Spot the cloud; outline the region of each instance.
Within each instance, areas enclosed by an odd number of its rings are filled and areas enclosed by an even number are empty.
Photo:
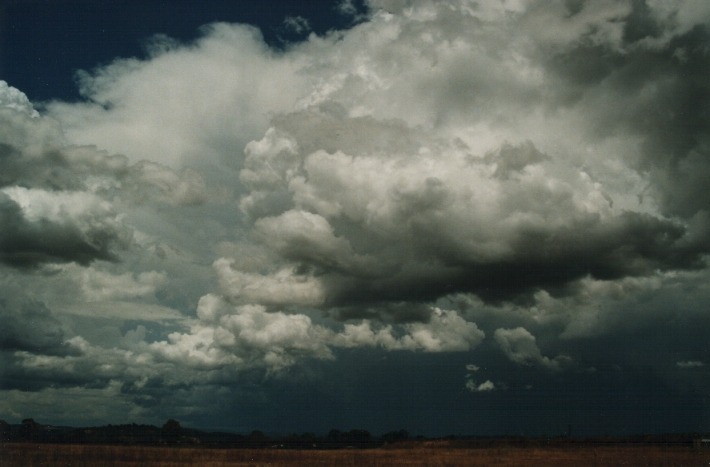
[[[15,287],[0,311],[8,325],[2,335],[11,386],[58,396],[48,388],[83,388],[96,397],[126,397],[139,414],[167,402],[166,387],[201,395],[238,386],[247,374],[292,375],[317,360],[326,367],[344,355],[386,353],[406,361],[450,362],[475,352],[478,365],[467,366],[466,388],[473,392],[516,392],[511,380],[543,370],[538,389],[553,372],[584,364],[608,378],[631,378],[636,368],[647,368],[674,389],[674,378],[692,378],[703,362],[698,350],[707,342],[708,256],[710,245],[708,102],[708,9],[703,2],[458,2],[372,0],[367,19],[347,31],[311,36],[280,51],[268,49],[256,28],[218,23],[204,27],[198,40],[185,45],[164,36],[154,37],[145,59],[122,59],[77,75],[83,102],[48,102],[39,114],[21,92],[0,81],[0,274]],[[353,2],[342,1],[339,11],[354,16]],[[289,19],[295,32],[308,26],[298,18]],[[33,301],[17,291],[33,289]],[[686,386],[701,395],[704,385]]]
[[[154,207],[179,209],[205,202],[205,184],[201,174],[188,170],[175,171],[155,163],[130,164],[125,156],[110,154],[93,146],[80,146],[69,143],[56,120],[36,112],[22,92],[0,82],[0,195],[0,273],[3,278],[3,303],[0,311],[6,324],[2,337],[2,361],[5,388],[35,391],[48,386],[82,387],[107,385],[119,380],[127,382],[138,378],[128,366],[133,365],[138,373],[142,371],[162,373],[163,369],[145,360],[146,352],[131,353],[117,329],[107,329],[107,322],[121,323],[133,319],[165,323],[182,319],[181,314],[173,308],[157,304],[160,299],[169,301],[174,289],[168,282],[166,274],[150,267],[156,265],[141,248],[152,243],[139,213]],[[161,267],[170,271],[176,284],[183,280],[184,270],[175,274],[178,261],[165,255]],[[195,266],[180,265],[191,274],[190,282],[199,281]],[[25,290],[33,290],[31,300]],[[166,232],[164,219],[161,231]]]
[[[19,90],[9,85],[4,81],[0,81],[0,108],[5,108],[13,110],[34,118],[39,117],[39,113],[35,110],[26,95]]]
[[[304,275],[299,275],[294,269],[285,269],[269,275],[265,275],[241,272],[233,268],[230,260],[222,258],[216,261],[214,266],[220,280],[220,285],[226,296],[232,300],[244,303],[255,303],[272,306],[285,306],[289,305],[306,306],[316,306],[322,304],[325,298],[322,284],[315,278]]]
[[[355,30],[337,47],[349,60],[334,58],[321,81],[305,101],[307,108],[275,117],[263,137],[248,144],[240,179],[248,190],[241,200],[241,209],[255,220],[255,229],[264,245],[288,261],[315,267],[327,289],[328,303],[343,305],[361,301],[428,300],[453,292],[472,292],[488,299],[507,299],[545,289],[558,293],[585,276],[606,280],[648,275],[657,270],[702,268],[705,226],[694,217],[669,216],[664,207],[638,204],[651,182],[638,172],[646,139],[658,133],[637,127],[637,114],[619,115],[621,106],[610,104],[604,97],[621,91],[624,70],[611,63],[599,63],[599,80],[608,75],[609,81],[580,82],[585,64],[571,59],[580,50],[595,58],[603,53],[631,55],[633,60],[663,60],[645,44],[624,37],[623,20],[636,11],[629,5],[602,3],[568,11],[561,5],[510,5],[500,10],[458,8],[459,17],[452,17],[446,8],[415,1],[408,10],[391,4],[382,7],[398,15],[376,13],[370,22]],[[491,29],[479,34],[463,26],[473,18],[490,27],[501,26],[509,34],[534,39],[531,50],[512,38],[498,43]],[[609,115],[618,115],[632,131],[625,137],[600,127]],[[459,47],[430,46],[432,34],[455,37]],[[385,57],[355,48],[362,42],[398,52]],[[656,76],[632,74],[626,78],[653,83]],[[318,40],[304,45],[302,51],[316,50]],[[552,47],[552,53],[542,56],[536,47]],[[673,81],[683,82],[683,74],[673,72]],[[638,96],[653,101],[660,95]],[[582,132],[569,131],[571,122]],[[428,89],[425,97],[414,89]],[[365,268],[374,278],[362,277]],[[488,51],[497,50],[493,61]]]
[[[662,323],[684,316],[683,328],[690,322],[700,325],[706,321],[697,310],[701,309],[708,296],[708,291],[704,284],[707,279],[707,271],[692,271],[684,272],[673,271],[665,273],[658,273],[648,277],[630,278],[614,281],[583,280],[573,286],[573,294],[565,299],[551,299],[542,306],[549,309],[558,308],[558,310],[571,309],[574,313],[559,313],[558,316],[565,316],[564,329],[560,336],[565,339],[588,338],[611,334],[621,334],[632,333],[636,330],[651,330],[663,325]],[[691,329],[687,329],[682,333],[687,333]]]
[[[489,380],[477,385],[474,381],[469,379],[466,383],[466,387],[469,391],[474,392],[488,392],[493,391],[497,389],[494,383]]]
[[[284,128],[271,128],[262,140],[250,143],[241,180],[253,190],[241,199],[242,209],[256,219],[254,226],[260,240],[285,260],[308,264],[324,272],[335,303],[346,303],[364,294],[372,299],[405,300],[424,294],[423,298],[435,298],[448,292],[467,291],[499,297],[528,292],[538,287],[557,287],[590,274],[600,278],[616,278],[631,275],[645,275],[657,269],[696,267],[700,262],[700,245],[690,239],[686,225],[648,214],[613,207],[614,193],[609,193],[584,170],[540,152],[530,141],[517,146],[506,144],[492,152],[476,155],[460,141],[448,141],[392,123],[340,116],[324,110],[322,114],[313,110],[281,119]],[[344,133],[319,131],[324,127],[347,128]],[[318,147],[342,148],[332,153]],[[346,135],[360,131],[360,137]]]
[[[311,27],[307,19],[300,16],[289,16],[284,19],[284,27],[293,32],[297,34],[302,34],[310,31]]]
[[[691,360],[687,361],[680,361],[676,362],[677,367],[681,369],[689,369],[703,367],[704,363],[700,361],[694,360]]]
[[[454,311],[433,309],[429,323],[410,323],[394,328],[390,325],[374,328],[369,321],[363,320],[357,324],[345,324],[341,330],[334,330],[316,323],[307,315],[300,313],[286,313],[282,311],[269,311],[262,305],[232,305],[224,298],[214,295],[205,295],[200,301],[198,312],[199,320],[193,323],[187,333],[176,332],[169,335],[168,340],[152,343],[151,348],[159,357],[171,362],[183,364],[202,370],[217,369],[227,366],[239,368],[264,368],[275,371],[289,367],[304,359],[332,359],[334,348],[375,347],[391,351],[456,352],[467,351],[479,345],[486,335],[473,323],[467,322]]]
[[[130,174],[125,183],[124,189],[131,198],[131,201],[141,202],[142,200],[149,199],[154,202],[161,201],[169,204],[189,206],[194,206],[206,203],[208,196],[204,178],[198,172],[188,169],[184,169],[179,172],[173,171],[162,165],[142,161],[130,167]]]
[[[41,302],[27,297],[22,297],[15,291],[5,290],[4,298],[0,300],[0,314],[3,324],[0,334],[0,350],[4,352],[11,351],[27,351],[64,354],[67,350],[64,346],[64,334],[61,324],[45,305]]]
[[[434,308],[431,320],[427,323],[415,323],[404,325],[410,335],[403,338],[405,348],[421,348],[426,351],[434,352],[449,351],[466,351],[476,347],[485,337],[485,333],[477,328],[475,323],[468,322],[462,318],[454,311]]]
[[[447,352],[466,351],[477,347],[485,337],[485,333],[478,328],[475,323],[467,322],[454,311],[433,308],[429,323],[409,323],[402,326],[405,334],[400,337],[395,336],[391,325],[387,325],[377,330],[373,330],[369,321],[365,320],[358,324],[344,324],[344,332],[334,337],[335,345],[345,347],[370,346],[380,347],[389,350],[421,350],[427,352]]]
[[[50,104],[49,112],[60,119],[75,142],[99,141],[133,160],[148,159],[173,166],[205,167],[204,162],[239,172],[238,201],[256,240],[280,262],[268,272],[258,272],[268,282],[277,283],[284,270],[298,270],[304,281],[319,284],[324,305],[347,306],[363,301],[371,303],[432,300],[453,292],[471,292],[497,301],[531,294],[541,288],[557,292],[585,276],[607,279],[649,275],[656,270],[702,267],[705,224],[667,210],[660,192],[652,193],[657,205],[639,205],[637,198],[659,188],[650,171],[638,172],[645,162],[643,148],[657,133],[638,123],[647,102],[667,101],[659,91],[627,98],[629,106],[610,105],[606,97],[618,94],[631,82],[664,85],[630,68],[634,62],[671,60],[649,43],[625,33],[625,24],[656,13],[613,2],[573,6],[513,3],[495,7],[442,6],[417,1],[408,6],[372,3],[373,17],[341,37],[314,37],[277,56],[265,50],[254,30],[242,26],[212,25],[191,48],[175,44],[157,49],[149,60],[124,60],[82,76],[82,92],[99,105]],[[161,86],[179,97],[164,102],[201,102],[210,112],[189,112],[158,105],[150,84],[168,73],[172,78]],[[236,90],[249,87],[244,69],[271,78],[247,95]],[[201,200],[199,183],[174,188],[188,200]],[[224,128],[234,108],[256,108],[260,111],[243,113],[236,128]],[[610,115],[618,117],[625,134],[602,127]],[[668,80],[681,86],[685,77],[675,65]],[[220,93],[205,94],[194,84],[207,82]],[[238,271],[245,280],[254,281],[254,271]],[[288,87],[275,81],[277,76],[291,76]],[[625,63],[604,60],[624,54]],[[232,106],[214,104],[216,94]],[[239,76],[238,82],[222,80],[224,75]],[[203,72],[199,79],[188,72],[198,68]],[[246,148],[243,156],[226,148]],[[147,177],[159,184],[167,177]],[[574,61],[583,52],[590,60]],[[146,133],[132,129],[139,122]],[[589,75],[584,66],[598,67]],[[673,34],[690,34],[687,27]]]
[[[116,320],[116,322],[129,321],[152,322],[158,322],[163,324],[176,321],[181,321],[185,318],[181,312],[175,309],[163,306],[136,300],[109,300],[103,299],[100,301],[89,302],[81,301],[61,306],[59,310],[62,314],[74,317],[77,316],[102,320]]]
[[[164,166],[144,161],[130,166],[125,156],[109,154],[92,146],[77,146],[68,144],[61,133],[61,129],[53,120],[42,117],[29,118],[24,112],[0,112],[0,120],[5,125],[0,134],[0,166],[3,170],[0,176],[0,187],[29,187],[54,191],[86,191],[109,200],[119,198],[136,203],[148,199],[176,205],[199,205],[206,200],[206,187],[203,177],[193,170],[186,169],[176,172]]]
[[[343,15],[354,17],[358,16],[358,7],[354,4],[353,0],[343,0],[338,3],[336,7],[336,11]]]
[[[35,414],[37,409],[37,399],[43,400],[42,422],[46,423],[46,420],[56,420],[66,426],[89,426],[99,421],[110,420],[120,423],[153,423],[152,419],[146,416],[146,409],[136,405],[122,393],[122,385],[118,380],[106,387],[98,388],[91,388],[75,387],[71,388],[59,387],[47,387],[36,392],[14,391],[6,391],[0,405],[0,413],[4,420],[22,419],[28,414]]]
[[[0,218],[6,227],[0,235],[0,262],[17,267],[32,267],[44,263],[76,261],[81,264],[87,264],[96,259],[107,260],[116,260],[114,250],[127,247],[131,239],[130,231],[121,225],[108,204],[93,196],[82,193],[50,193],[43,190],[31,190],[17,187],[0,190]]]
[[[342,237],[337,237],[327,219],[319,215],[305,211],[290,210],[278,216],[262,218],[255,223],[255,231],[263,243],[283,257],[292,261],[300,261],[326,270],[339,271],[347,271],[356,275],[372,275],[377,265],[374,260],[355,253],[347,239]]]
[[[571,359],[565,355],[560,355],[552,359],[543,355],[537,345],[535,336],[521,326],[513,329],[497,329],[494,334],[494,339],[502,351],[511,361],[520,365],[537,365],[552,370],[558,370],[571,363]]]
[[[45,303],[18,289],[11,277],[2,287],[3,298],[0,302],[0,315],[4,324],[0,336],[0,359],[3,368],[2,389],[29,391],[34,392],[50,387],[57,388],[98,388],[105,387],[113,381],[129,382],[143,377],[147,374],[164,371],[140,353],[141,344],[131,345],[128,338],[117,347],[106,347],[92,344],[82,337],[75,334],[72,324],[62,312],[50,309]]]
[[[157,288],[163,285],[167,282],[167,278],[165,274],[154,271],[138,273],[135,279],[133,274],[127,272],[122,274],[116,275],[96,270],[88,270],[86,269],[81,272],[81,290],[88,301],[101,301],[114,299],[140,297],[154,294]]]
[[[0,131],[0,212],[5,228],[0,237],[0,262],[18,267],[34,267],[48,263],[76,262],[86,265],[95,260],[115,261],[120,251],[129,249],[134,239],[134,229],[124,221],[126,204],[145,203],[148,199],[153,203],[164,203],[172,205],[196,205],[205,202],[205,184],[201,175],[191,170],[174,171],[158,164],[145,162],[130,165],[125,156],[109,154],[92,146],[76,146],[67,142],[60,125],[54,120],[36,113],[22,93],[2,82],[0,86],[0,102],[5,103],[0,110],[0,120],[3,124]]]
[[[96,105],[51,104],[48,112],[61,120],[73,142],[100,141],[131,160],[146,159],[171,165],[200,167],[194,154],[211,154],[200,159],[239,172],[237,192],[244,223],[256,245],[245,240],[238,247],[266,253],[243,269],[240,258],[222,258],[214,264],[224,296],[243,305],[329,307],[329,316],[389,322],[397,304],[425,302],[456,293],[473,293],[487,300],[530,300],[542,289],[554,295],[569,293],[580,279],[611,281],[668,270],[702,268],[704,224],[695,217],[673,216],[664,206],[651,171],[638,171],[648,160],[642,150],[655,134],[638,119],[647,102],[665,101],[658,75],[638,73],[632,65],[676,60],[662,52],[673,40],[651,43],[649,24],[669,21],[667,13],[613,2],[573,5],[514,2],[498,6],[438,5],[428,2],[374,4],[371,19],[342,36],[313,37],[278,56],[266,50],[254,30],[242,26],[212,25],[191,48],[174,43],[155,48],[149,60],[123,60],[82,76],[82,90]],[[607,99],[628,89],[629,83],[646,83],[651,91],[625,98],[623,107]],[[239,91],[250,81],[244,70],[271,77],[247,95]],[[156,103],[201,102],[207,112],[185,112]],[[135,165],[157,186],[171,177],[153,174],[158,165]],[[153,91],[152,83],[169,73],[171,80],[161,86],[180,98],[173,100]],[[186,202],[201,199],[191,187],[175,182],[174,192],[186,193]],[[674,65],[667,78],[674,88],[685,82],[681,69]],[[235,108],[250,109],[233,128],[224,126]],[[613,115],[628,132],[614,132],[603,124]],[[413,313],[403,320],[427,322],[429,314]],[[678,38],[693,29],[687,25],[670,29]],[[220,93],[205,94],[196,83],[208,83]],[[638,203],[637,197],[653,195],[654,202]],[[283,86],[276,76],[291,76],[289,86]],[[201,69],[199,80],[184,70]],[[221,79],[231,70],[237,81]],[[226,148],[245,148],[243,155]],[[625,55],[624,63],[609,59]],[[230,106],[216,104],[215,95]]]
[[[479,366],[472,364],[467,364],[465,368],[467,371],[465,387],[468,391],[476,393],[477,392],[490,392],[499,389],[491,380],[487,380],[480,384],[474,381],[473,374],[477,372],[481,369]]]
[[[263,367],[276,370],[293,365],[300,358],[333,358],[327,343],[329,332],[326,328],[313,324],[309,316],[301,314],[287,314],[281,311],[269,312],[262,305],[247,305],[233,306],[216,295],[207,295],[201,298],[198,308],[199,321],[193,323],[188,333],[171,333],[167,341],[151,343],[152,350],[163,359],[201,369],[214,369],[229,365],[241,368]]]
[[[253,134],[265,130],[270,115],[291,107],[303,89],[306,80],[298,72],[298,59],[285,56],[278,58],[263,42],[259,30],[248,26],[217,23],[202,28],[203,37],[190,47],[181,47],[157,38],[157,44],[151,48],[154,54],[148,60],[128,59],[118,60],[107,66],[93,71],[79,73],[80,92],[88,99],[82,106],[56,102],[48,106],[48,113],[60,119],[68,137],[79,144],[93,144],[98,140],[109,152],[124,154],[133,162],[144,160],[162,164],[173,168],[185,165],[207,166],[230,159],[239,161],[242,150]],[[240,114],[240,118],[233,118],[235,112]]]

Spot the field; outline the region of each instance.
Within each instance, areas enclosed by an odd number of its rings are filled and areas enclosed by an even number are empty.
[[[305,450],[267,449],[220,449],[185,447],[154,447],[12,443],[0,445],[0,466],[116,466],[126,467],[149,466],[171,467],[186,466],[273,466],[284,465],[307,466],[521,466],[697,466],[710,464],[710,449],[697,450],[687,447],[647,446],[602,446],[580,445],[561,447],[504,447],[470,448],[452,447],[442,442],[414,444],[373,449]]]

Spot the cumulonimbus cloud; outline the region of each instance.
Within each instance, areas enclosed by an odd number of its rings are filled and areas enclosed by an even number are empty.
[[[0,263],[11,270],[74,262],[85,268],[109,259],[115,270],[82,283],[85,300],[163,301],[187,317],[157,337],[136,331],[122,337],[125,349],[112,353],[78,336],[17,339],[7,347],[23,353],[13,368],[41,378],[42,351],[65,344],[79,353],[87,373],[98,368],[98,357],[121,363],[104,372],[105,384],[124,375],[132,387],[160,383],[147,377],[150,371],[195,382],[200,375],[255,368],[283,369],[309,359],[328,360],[347,348],[424,352],[470,351],[489,337],[510,361],[533,368],[562,369],[570,362],[562,355],[546,357],[538,345],[539,331],[563,344],[663,322],[677,303],[694,324],[706,319],[686,311],[705,307],[706,258],[710,248],[710,206],[706,192],[710,168],[708,128],[709,8],[702,2],[467,2],[371,0],[369,18],[346,32],[315,36],[281,51],[270,50],[254,28],[221,23],[204,28],[202,37],[188,46],[157,36],[147,60],[123,59],[79,76],[84,103],[48,103],[40,116],[20,92],[0,82],[0,221]],[[51,355],[75,385],[84,379],[70,371],[69,355]],[[477,393],[499,388],[498,379],[469,385]],[[689,349],[672,362],[701,362]],[[693,298],[680,297],[687,286]]]

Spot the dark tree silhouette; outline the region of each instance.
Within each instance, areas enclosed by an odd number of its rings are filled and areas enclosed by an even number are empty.
[[[3,442],[8,441],[10,437],[10,425],[4,420],[0,420],[0,441]]]
[[[35,441],[37,437],[40,429],[40,424],[36,422],[32,418],[22,419],[20,431],[20,437],[25,440]]]
[[[399,441],[403,441],[409,439],[409,434],[406,430],[402,429],[401,430],[389,432],[382,435],[381,440],[389,443]]]
[[[328,433],[326,439],[328,442],[333,443],[337,443],[341,441],[342,441],[343,435],[343,434],[340,430],[336,429],[331,429]]]
[[[171,444],[175,444],[179,442],[182,432],[182,428],[179,422],[173,419],[169,419],[162,427],[161,432],[161,436],[164,442]]]
[[[354,429],[349,431],[346,435],[348,442],[358,446],[362,446],[367,444],[371,442],[372,440],[371,434],[367,430],[359,429]]]

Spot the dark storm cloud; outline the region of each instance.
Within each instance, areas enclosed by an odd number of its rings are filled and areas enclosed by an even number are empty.
[[[370,307],[360,304],[356,306],[336,307],[329,312],[336,320],[345,321],[359,319],[370,319],[379,320],[385,323],[399,324],[413,322],[427,322],[431,317],[431,308],[423,303],[415,302],[373,302]]]
[[[65,327],[55,314],[50,311],[45,304],[11,287],[3,287],[0,302],[0,319],[3,323],[0,329],[0,386],[4,389],[37,390],[41,388],[58,384],[74,385],[81,381],[75,378],[62,382],[66,376],[49,363],[74,358],[82,353],[79,349],[67,343],[65,333]],[[21,362],[25,356],[45,361],[34,368],[24,367]]]
[[[92,146],[68,145],[57,122],[37,114],[22,93],[0,81],[0,222],[3,227],[0,237],[0,262],[17,267],[33,267],[46,263],[76,262],[85,266],[96,260],[116,261],[116,251],[129,247],[132,231],[118,219],[119,214],[113,205],[113,201],[143,202],[146,198],[172,204],[199,204],[204,201],[204,183],[200,175],[190,171],[175,172],[158,164],[144,163],[129,165],[126,156],[110,155]]]
[[[623,21],[623,37],[613,48],[595,41],[593,29],[572,44],[552,53],[545,52],[545,66],[559,80],[560,94],[574,96],[568,106],[583,103],[597,109],[596,116],[592,116],[593,130],[597,136],[625,133],[639,136],[642,140],[642,150],[636,164],[640,170],[649,172],[654,183],[652,189],[667,214],[689,217],[710,207],[703,193],[710,167],[710,148],[708,140],[710,93],[707,77],[710,72],[710,30],[707,24],[698,24],[672,34],[673,18],[658,18],[644,1],[635,1]]]
[[[69,219],[63,222],[56,222],[46,219],[31,221],[25,217],[19,205],[4,193],[0,193],[0,223],[4,227],[0,236],[0,262],[17,267],[34,267],[44,263],[69,262],[73,261],[85,265],[94,260],[115,260],[114,247],[126,246],[126,237],[124,232],[109,224],[82,225]]]
[[[31,164],[23,157],[21,151],[9,144],[1,144],[0,149],[0,167],[2,171],[0,178],[0,186],[10,186],[14,185],[25,186],[44,186],[56,189],[69,188],[79,188],[81,185],[76,174],[69,171],[67,166],[60,153],[55,153]]]
[[[118,156],[113,157],[92,147],[68,147],[63,137],[60,126],[55,121],[34,115],[31,107],[21,108],[9,106],[7,101],[15,89],[0,81],[0,181],[0,187],[17,186],[28,188],[43,188],[51,190],[85,190],[88,175],[121,175],[121,169],[125,170],[125,158]]]
[[[487,153],[484,159],[487,162],[496,164],[496,169],[493,175],[504,180],[517,173],[519,173],[528,166],[542,162],[549,159],[549,156],[542,153],[529,141],[518,147],[508,144],[504,144],[498,151]]]
[[[0,299],[0,319],[3,324],[0,330],[0,351],[27,351],[41,353],[57,353],[64,354],[68,351],[64,345],[64,335],[60,321],[56,319],[42,302],[18,296],[16,291],[4,290],[4,297]]]
[[[438,158],[430,160],[408,154],[421,136],[381,121],[375,140],[388,141],[389,154],[381,153],[358,118],[349,126],[345,117],[335,126],[330,113],[322,116],[328,127],[341,127],[361,135],[348,137],[347,154],[339,151],[332,154],[314,149],[307,135],[318,127],[312,112],[298,131],[290,132],[300,117],[295,114],[288,125],[260,141],[260,149],[274,143],[275,152],[260,153],[259,165],[252,165],[256,154],[247,151],[247,168],[241,175],[246,184],[258,188],[242,201],[249,214],[267,210],[278,213],[290,197],[297,208],[258,220],[255,225],[260,239],[285,259],[315,268],[317,278],[328,287],[326,303],[331,306],[382,301],[429,301],[450,293],[471,292],[490,299],[510,299],[542,289],[561,292],[568,283],[587,276],[607,280],[652,273],[657,270],[699,268],[707,246],[699,233],[703,225],[691,229],[682,223],[632,211],[612,211],[613,199],[582,176],[559,172],[560,161],[540,152],[530,141],[518,146],[507,144],[479,159],[471,158],[466,147],[437,143]],[[259,193],[272,186],[284,190],[278,203]],[[584,197],[595,197],[594,212],[582,205]],[[483,185],[479,198],[469,183]],[[326,132],[340,142],[343,134]],[[315,136],[325,147],[323,132]],[[314,209],[318,214],[297,210]],[[385,137],[388,128],[395,133]],[[488,172],[494,177],[481,179]]]

